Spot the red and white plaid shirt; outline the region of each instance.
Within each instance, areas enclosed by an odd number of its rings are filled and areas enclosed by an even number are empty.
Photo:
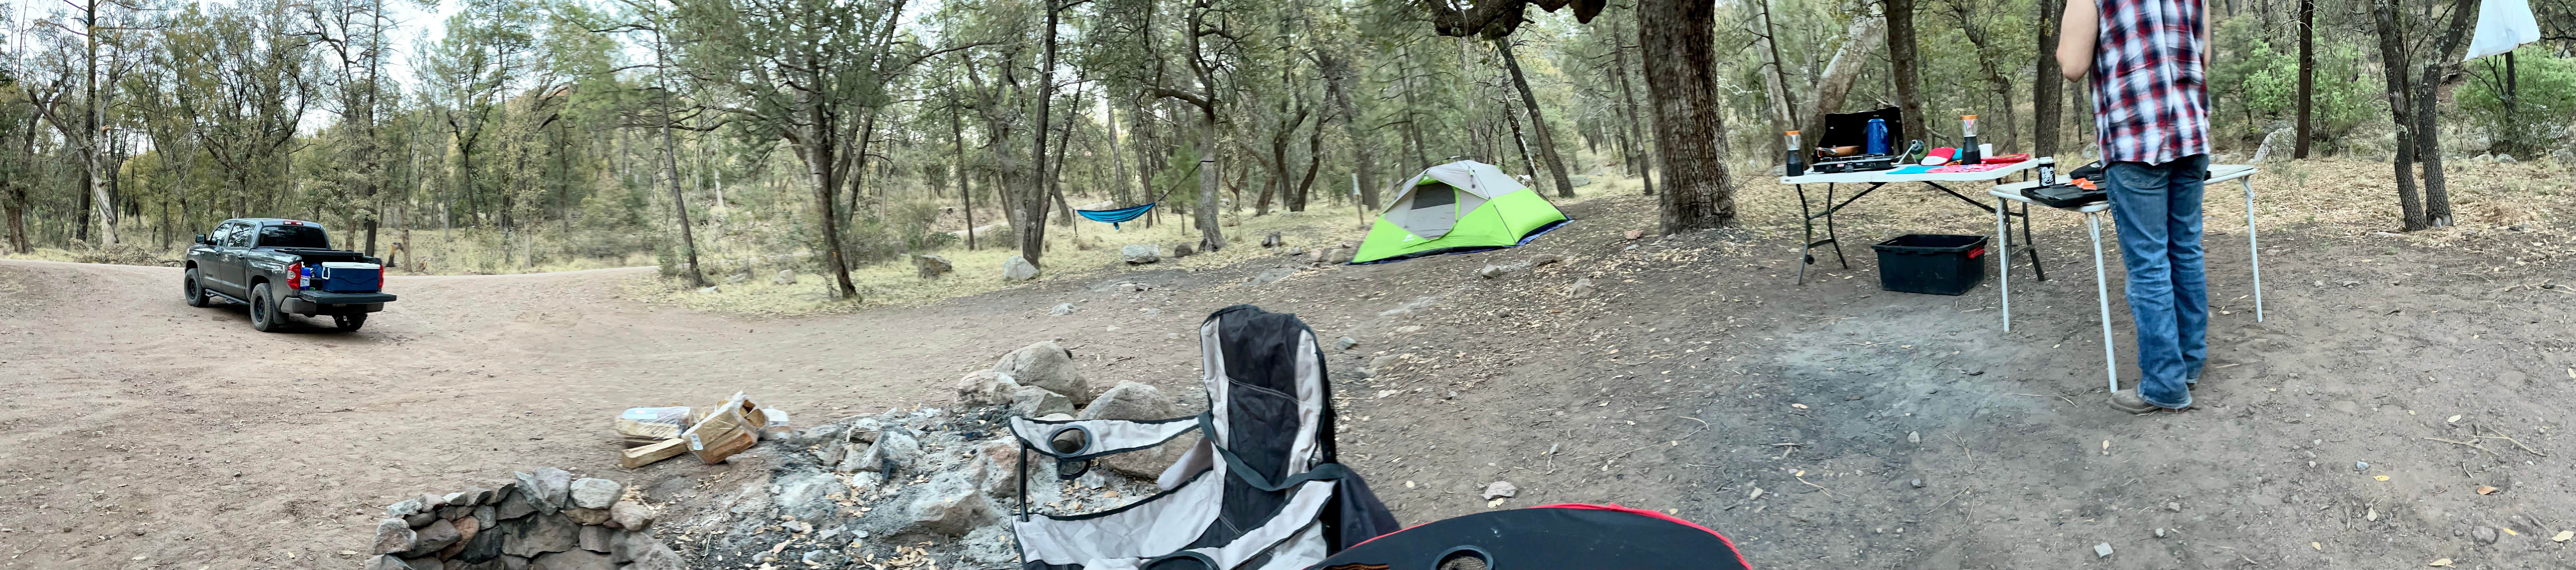
[[[2205,22],[2202,0],[2098,0],[2099,25],[2091,82],[2097,138],[2106,161],[2127,161],[2159,164],[2210,151],[2206,136],[2209,130],[2205,60],[2208,50],[2199,33]]]

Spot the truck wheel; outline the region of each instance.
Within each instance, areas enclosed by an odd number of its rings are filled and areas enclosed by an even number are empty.
[[[183,281],[183,298],[187,306],[194,307],[208,307],[209,301],[198,278],[200,270],[193,268],[187,269]]]
[[[254,329],[263,332],[278,332],[284,328],[285,315],[280,311],[279,302],[271,295],[271,284],[262,283],[253,287],[249,292],[250,302],[249,312]]]
[[[336,328],[341,331],[357,331],[363,326],[367,318],[367,314],[355,314],[353,315],[334,315],[333,317]]]

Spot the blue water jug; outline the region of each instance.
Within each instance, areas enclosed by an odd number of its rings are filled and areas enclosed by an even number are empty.
[[[1887,154],[1892,152],[1887,126],[1884,119],[1874,118],[1868,121],[1865,131],[1866,143],[1866,154]]]

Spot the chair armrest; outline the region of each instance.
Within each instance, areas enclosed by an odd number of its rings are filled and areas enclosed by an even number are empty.
[[[1010,431],[1024,446],[1038,454],[1065,460],[1080,460],[1145,449],[1158,446],[1201,426],[1203,415],[1155,420],[1071,420],[1049,421],[1020,417],[1010,418]],[[1057,450],[1052,440],[1065,431],[1079,431],[1084,435],[1081,448],[1070,451]]]

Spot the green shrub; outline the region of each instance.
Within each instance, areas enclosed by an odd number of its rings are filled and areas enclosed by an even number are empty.
[[[2535,45],[2514,51],[2514,94],[2518,95],[2512,109],[2507,109],[2504,99],[2506,66],[2503,55],[2486,57],[2466,65],[2472,77],[2455,92],[2457,105],[2473,126],[2485,131],[2490,138],[2489,151],[2530,156],[2542,152],[2569,134],[2569,123],[2576,120],[2576,60],[2555,55],[2547,48]]]

